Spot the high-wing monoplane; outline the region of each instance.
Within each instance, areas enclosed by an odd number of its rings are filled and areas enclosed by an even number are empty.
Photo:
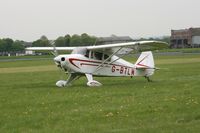
[[[30,47],[25,49],[27,50],[38,51],[42,50],[43,51],[47,50],[48,51],[54,51],[55,58],[54,59],[55,64],[62,69],[65,73],[69,74],[68,79],[66,80],[60,80],[55,83],[59,87],[69,86],[72,82],[76,80],[82,76],[86,76],[87,80],[88,80],[87,85],[90,86],[99,86],[103,85],[92,77],[97,76],[107,76],[111,77],[124,76],[134,77],[135,76],[141,76],[145,77],[149,81],[150,81],[149,77],[154,74],[155,68],[153,56],[151,51],[142,52],[135,64],[129,62],[121,58],[124,56],[131,53],[134,50],[138,50],[138,48],[143,47],[165,45],[167,44],[165,42],[155,41],[138,41],[136,42],[121,43],[113,44],[109,44],[93,46],[75,47]],[[71,51],[71,54],[64,54],[58,55],[58,51]]]

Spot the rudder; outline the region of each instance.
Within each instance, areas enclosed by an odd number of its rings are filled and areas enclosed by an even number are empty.
[[[153,74],[155,69],[155,67],[153,55],[151,51],[146,51],[148,52],[142,52],[135,64],[135,66],[136,70],[143,71],[144,76],[149,76]]]

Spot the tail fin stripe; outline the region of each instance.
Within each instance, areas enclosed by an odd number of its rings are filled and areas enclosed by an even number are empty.
[[[149,55],[148,55],[147,56],[146,55],[143,59],[136,64],[139,66],[150,68],[149,66],[143,64],[139,64],[146,59]]]

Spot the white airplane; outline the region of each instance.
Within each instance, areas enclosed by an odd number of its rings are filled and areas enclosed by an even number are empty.
[[[110,44],[93,46],[77,47],[30,47],[25,49],[29,51],[38,51],[42,50],[53,51],[56,56],[54,59],[56,65],[69,74],[68,79],[66,80],[60,80],[55,83],[59,87],[69,86],[72,82],[80,77],[85,75],[88,81],[87,84],[89,86],[101,86],[101,83],[93,79],[93,76],[108,76],[112,77],[123,76],[127,76],[131,77],[136,76],[141,76],[145,77],[149,81],[150,81],[149,77],[154,74],[155,68],[153,56],[151,51],[142,52],[135,64],[133,64],[122,59],[123,56],[129,54],[131,51],[136,50],[140,47],[159,45],[166,45],[166,42],[154,41],[140,41],[136,42],[120,43],[114,44]],[[72,51],[72,54],[67,54],[57,55],[57,51]]]

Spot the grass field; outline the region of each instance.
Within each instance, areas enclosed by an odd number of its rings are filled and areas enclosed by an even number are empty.
[[[75,82],[71,87],[62,89],[55,87],[55,82],[60,79],[66,76],[60,73],[52,61],[48,59],[44,60],[0,62],[0,133],[15,132],[25,133],[40,132],[63,132],[67,133],[80,132],[92,133],[96,132],[100,133],[125,132],[144,132],[153,133],[157,132],[168,133],[177,133],[200,132],[200,55],[180,55],[178,56],[156,56],[155,61],[158,67],[163,68],[155,73],[152,78],[154,82],[149,83],[142,77],[132,78],[95,78],[103,84],[103,87],[91,88],[86,86],[86,80],[84,77]],[[127,57],[128,60],[136,60],[136,57]]]

